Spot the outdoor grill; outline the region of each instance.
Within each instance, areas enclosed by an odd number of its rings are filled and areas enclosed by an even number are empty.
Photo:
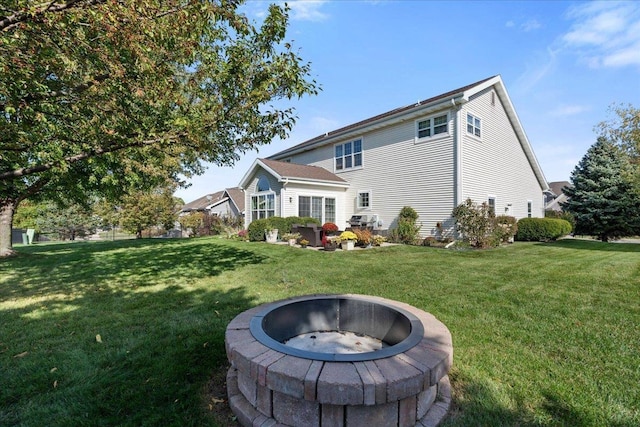
[[[349,223],[351,227],[362,227],[367,226],[367,216],[365,215],[353,215],[348,222]]]

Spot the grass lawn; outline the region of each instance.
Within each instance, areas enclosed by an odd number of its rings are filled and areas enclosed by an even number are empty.
[[[454,341],[454,366],[451,373],[454,406],[446,426],[640,426],[640,245],[571,240],[547,244],[520,243],[488,251],[452,251],[421,247],[394,246],[363,251],[327,252],[258,243],[235,242],[213,238],[176,240],[146,240],[18,246],[19,257],[0,260],[0,426],[32,426],[130,425],[221,426],[235,425],[226,404],[223,380],[227,370],[224,343],[225,326],[235,315],[258,304],[291,296],[316,293],[363,293],[403,301],[431,313],[448,326]]]

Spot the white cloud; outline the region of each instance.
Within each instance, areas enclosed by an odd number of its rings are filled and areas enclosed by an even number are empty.
[[[295,0],[287,2],[287,3],[291,10],[291,18],[295,20],[320,21],[325,21],[328,17],[328,15],[320,10],[327,1],[325,0]]]
[[[540,22],[535,19],[530,19],[520,25],[520,27],[523,31],[527,32],[535,30],[541,28],[541,26]]]
[[[570,8],[566,17],[573,20],[573,24],[568,32],[561,37],[561,41],[565,48],[572,49],[591,67],[622,67],[630,65],[640,66],[640,3],[628,2],[591,2]]]
[[[511,28],[515,27],[515,22],[511,20],[510,20],[506,22],[505,25],[507,28]]]
[[[555,109],[550,112],[551,116],[562,117],[577,115],[590,110],[589,106],[581,105],[560,105]]]

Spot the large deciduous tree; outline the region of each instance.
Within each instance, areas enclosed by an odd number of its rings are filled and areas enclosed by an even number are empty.
[[[289,16],[286,8],[273,5],[260,25],[251,22],[238,10],[242,0],[77,0],[41,1],[14,0],[4,2],[0,14],[0,255],[11,254],[10,230],[15,207],[26,198],[57,198],[60,194],[80,201],[94,193],[113,199],[133,189],[152,187],[178,177],[202,172],[202,162],[231,165],[241,154],[277,137],[285,138],[295,122],[294,112],[284,101],[317,92],[317,85],[310,77],[310,67],[284,39]]]
[[[590,148],[571,174],[572,187],[567,187],[563,190],[568,197],[568,201],[563,204],[563,210],[567,211],[575,217],[575,233],[579,235],[593,235],[606,242],[612,239],[633,235],[639,231],[640,219],[640,199],[632,180],[633,172],[628,157],[620,147],[602,135],[595,144]]]

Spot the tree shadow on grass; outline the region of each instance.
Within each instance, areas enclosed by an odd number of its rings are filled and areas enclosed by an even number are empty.
[[[0,419],[0,425],[181,425],[232,425],[227,411],[222,412],[223,421],[211,417],[206,399],[211,378],[226,370],[227,364],[224,342],[225,326],[238,314],[257,304],[244,287],[230,282],[218,287],[215,281],[205,280],[251,264],[263,263],[268,258],[237,245],[217,245],[210,239],[194,239],[187,241],[156,240],[82,244],[67,244],[30,247],[20,257],[0,262]],[[228,403],[216,401],[219,407]]]
[[[169,284],[214,276],[247,265],[263,263],[266,258],[251,251],[224,245],[217,245],[210,239],[155,239],[50,245],[29,247],[16,259],[0,260],[0,272],[6,272],[6,280],[0,279],[0,300],[16,295],[23,297],[45,294],[52,290],[61,290],[68,295],[88,289],[95,290],[96,284],[103,286],[117,286],[125,282],[130,289],[161,284]]]
[[[640,244],[636,243],[627,243],[609,242],[607,243],[593,240],[573,239],[563,239],[552,242],[541,242],[536,245],[547,246],[557,248],[564,248],[578,250],[585,250],[609,252],[619,252],[640,253]]]
[[[226,371],[227,363],[224,342],[225,326],[238,314],[255,305],[255,301],[240,284],[225,282],[222,287],[213,281],[196,282],[195,278],[214,277],[246,265],[264,262],[264,257],[239,247],[212,244],[211,240],[185,242],[157,241],[120,243],[116,245],[82,244],[41,247],[11,261],[11,268],[0,264],[0,271],[8,272],[8,278],[0,279],[0,404],[0,425],[179,425],[183,426],[220,425],[220,418],[211,418],[207,397],[210,378]],[[195,284],[182,286],[191,276]],[[223,406],[227,402],[213,402]]]

